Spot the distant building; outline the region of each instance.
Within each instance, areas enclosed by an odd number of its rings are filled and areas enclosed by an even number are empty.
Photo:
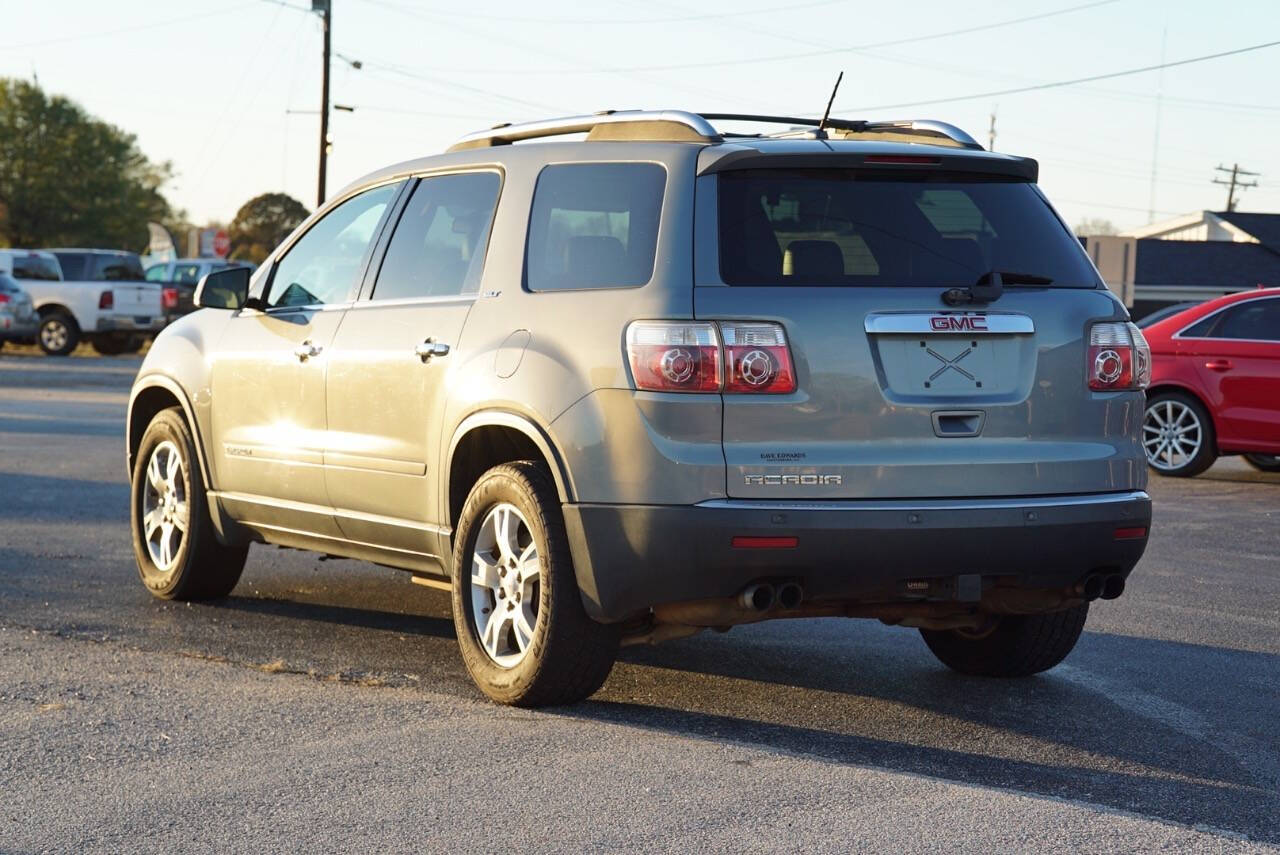
[[[1086,236],[1081,239],[1108,283],[1130,305],[1135,319],[1171,303],[1204,300],[1260,286],[1280,286],[1280,214],[1202,211],[1124,232],[1117,236]]]

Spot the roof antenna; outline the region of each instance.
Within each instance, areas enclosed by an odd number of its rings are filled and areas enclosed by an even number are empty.
[[[824,135],[825,127],[829,119],[831,110],[840,84],[843,77],[843,70],[838,75],[825,111],[817,129],[817,135]]]

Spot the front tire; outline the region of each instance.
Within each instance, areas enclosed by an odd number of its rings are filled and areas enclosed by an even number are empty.
[[[136,455],[131,482],[131,519],[133,549],[142,582],[152,594],[161,599],[192,600],[215,599],[229,594],[239,580],[249,548],[226,546],[218,541],[208,509],[206,493],[192,435],[178,407],[159,412],[149,424]]]
[[[594,622],[585,612],[577,584],[556,490],[544,467],[528,460],[497,466],[485,473],[471,490],[460,516],[455,538],[452,602],[454,623],[463,660],[476,685],[491,699],[500,703],[528,707],[575,703],[593,694],[606,680],[617,654],[619,635],[617,627]]]
[[[958,630],[920,630],[926,644],[938,659],[953,670],[969,675],[1006,678],[1025,677],[1048,670],[1062,662],[1074,647],[1083,629],[1088,613],[1088,603],[1067,610],[1045,614],[1001,616],[993,629],[983,635],[974,635]]]
[[[74,318],[62,311],[52,311],[41,318],[37,334],[37,343],[44,353],[51,356],[65,356],[70,354],[79,343],[81,332]]]
[[[1179,392],[1161,392],[1150,397],[1146,406],[1142,428],[1142,442],[1149,466],[1161,475],[1177,477],[1193,477],[1207,470],[1217,460],[1216,437],[1211,417],[1203,405],[1192,396]]]
[[[1256,453],[1243,454],[1244,459],[1249,465],[1258,470],[1264,472],[1273,473],[1280,472],[1280,455],[1276,455]]]

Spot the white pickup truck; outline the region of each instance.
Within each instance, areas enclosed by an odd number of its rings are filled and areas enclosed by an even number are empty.
[[[31,296],[40,320],[35,342],[49,355],[68,355],[81,340],[86,340],[100,353],[110,355],[134,351],[163,328],[166,322],[161,287],[145,281],[139,257],[134,253],[107,250],[60,249],[47,251],[27,250],[0,250],[0,271],[8,271]]]

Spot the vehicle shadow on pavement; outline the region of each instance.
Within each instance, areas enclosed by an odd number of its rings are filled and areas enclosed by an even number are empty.
[[[0,520],[21,520],[29,522],[68,523],[95,522],[127,522],[129,513],[129,485],[123,482],[123,450],[121,450],[121,482],[113,482],[9,472],[0,472]],[[77,495],[77,502],[67,502],[67,495]],[[32,432],[57,433],[43,430]],[[127,541],[128,529],[123,534]],[[0,429],[9,430],[0,423]]]
[[[793,648],[778,650],[771,645],[685,644],[631,651],[605,690],[617,700],[593,700],[563,713],[685,736],[763,746],[849,764],[870,766],[1051,797],[1083,801],[1179,823],[1223,829],[1280,844],[1280,744],[1273,725],[1280,674],[1280,657],[1117,635],[1087,634],[1076,654],[1057,670],[1026,681],[987,680],[954,674],[909,651],[869,650],[846,666]],[[680,683],[679,709],[664,705],[654,684]],[[1235,685],[1224,686],[1226,675],[1242,675]]]
[[[69,421],[52,418],[20,418],[0,414],[0,433],[11,433],[57,436],[121,437],[123,430],[123,422],[118,419],[104,419],[93,421],[83,420]]]
[[[233,596],[210,602],[208,606],[249,614],[331,624],[354,628],[393,632],[401,635],[426,636],[451,640],[455,638],[454,627],[451,620],[417,614],[409,614],[324,603],[318,603],[287,599],[237,596]]]

